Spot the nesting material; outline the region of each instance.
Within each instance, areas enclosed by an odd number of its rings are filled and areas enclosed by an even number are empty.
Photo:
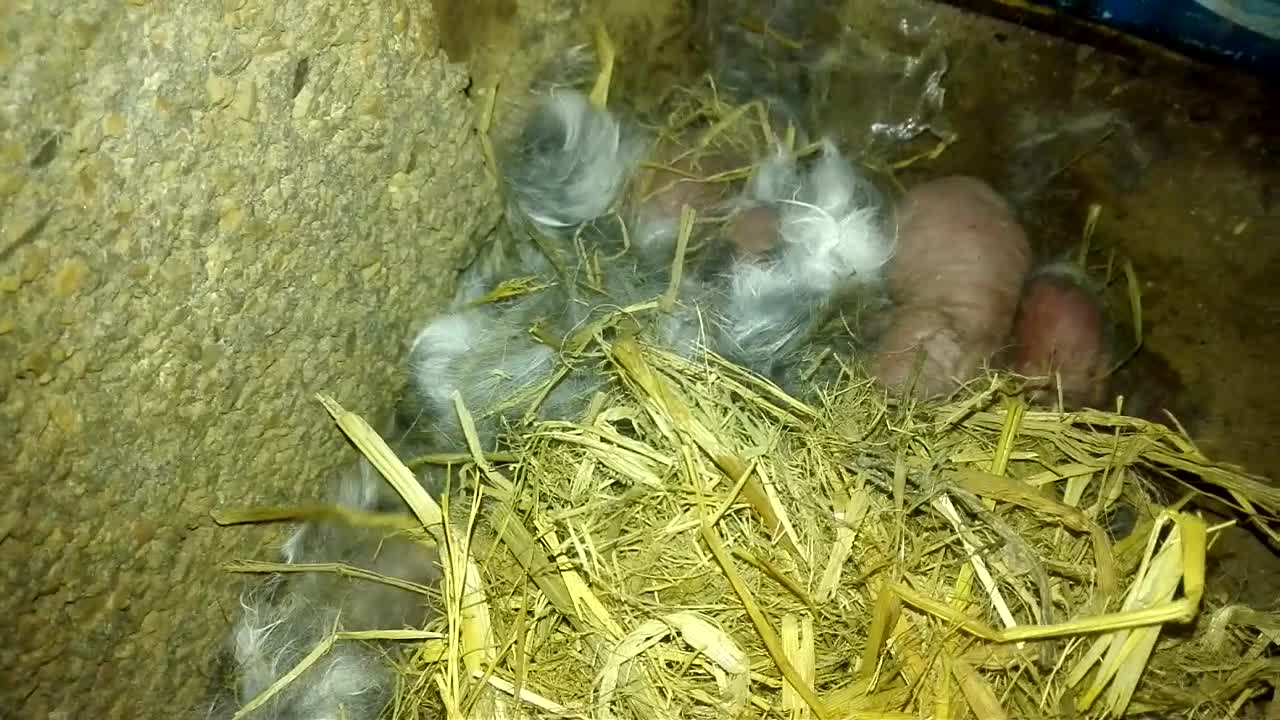
[[[343,431],[413,511],[413,517],[393,519],[355,511],[271,509],[243,520],[315,517],[409,528],[440,557],[439,612],[426,628],[331,633],[265,693],[274,695],[345,644],[375,640],[417,644],[400,667],[391,718],[568,717],[613,720],[774,717],[836,719],[1111,717],[1150,710],[1163,717],[1228,718],[1266,690],[1278,667],[1267,657],[1280,617],[1251,607],[1206,607],[1206,550],[1216,530],[1188,500],[1204,492],[1274,538],[1280,494],[1262,479],[1206,459],[1183,435],[1152,423],[1099,412],[1064,414],[1027,409],[1016,384],[1000,376],[945,403],[892,403],[856,364],[809,401],[797,400],[769,381],[711,353],[649,345],[645,338],[669,339],[663,328],[706,241],[754,209],[734,191],[756,177],[748,198],[780,204],[777,230],[822,224],[827,243],[768,267],[812,282],[815,295],[832,292],[834,270],[846,281],[878,270],[890,248],[868,242],[873,218],[858,211],[861,186],[827,148],[777,126],[762,103],[726,106],[711,92],[680,97],[647,146],[664,149],[625,189],[614,169],[641,161],[619,127],[591,119],[607,98],[607,79],[588,98],[552,105],[560,121],[608,152],[571,155],[562,172],[591,181],[567,186],[590,203],[556,202],[574,211],[562,217],[525,210],[544,240],[568,240],[591,286],[605,287],[614,257],[588,249],[582,233],[562,231],[622,196],[622,249],[671,260],[670,280],[648,301],[598,305],[537,360],[513,358],[495,407],[468,407],[447,374],[434,367],[431,401],[470,452],[417,460],[449,468],[453,491],[436,500],[369,425],[328,398],[321,399]],[[781,144],[791,156],[809,157],[839,196],[805,195],[805,179],[750,165]],[[465,297],[466,312],[543,288],[512,279]],[[246,571],[351,572],[347,567],[240,565]],[[591,384],[568,385],[559,366],[600,368]],[[827,320],[825,294],[802,324],[808,333]],[[730,268],[753,261],[750,243],[736,242]],[[477,346],[458,343],[446,360],[477,360]],[[537,207],[547,193],[525,193],[526,206]],[[501,456],[490,445],[508,423]],[[564,145],[573,133],[544,133]],[[564,412],[540,413],[549,401]]]
[[[1151,498],[1150,478],[1168,474],[1219,496],[1263,524],[1280,511],[1280,495],[1260,478],[1208,461],[1182,435],[1142,421],[1096,412],[1068,415],[1028,410],[999,383],[953,404],[894,408],[869,383],[856,381],[811,407],[711,356],[694,362],[622,337],[584,350],[606,355],[619,386],[579,422],[543,422],[514,438],[513,462],[494,466],[477,453],[460,474],[483,500],[449,512],[452,528],[433,531],[454,557],[445,578],[466,578],[465,589],[446,589],[444,639],[428,639],[403,672],[397,718],[437,713],[443,688],[455,710],[483,698],[519,704],[528,715],[609,718],[811,717],[816,718],[1051,717],[1074,708],[1079,717],[1108,717],[1139,709],[1175,713],[1161,717],[1226,717],[1257,692],[1274,669],[1263,653],[1280,618],[1239,607],[1204,608],[1205,552],[1214,530],[1190,508],[1164,507]],[[380,453],[373,464],[402,479],[394,459]],[[1112,537],[1120,515],[1133,522],[1122,539]],[[419,512],[427,524],[445,516]]]

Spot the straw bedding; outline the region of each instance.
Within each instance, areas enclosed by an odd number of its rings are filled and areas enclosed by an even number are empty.
[[[472,428],[467,456],[399,459],[365,422],[326,397],[321,400],[343,430],[408,502],[416,517],[393,520],[442,552],[441,620],[429,628],[336,636],[327,644],[391,638],[417,645],[401,676],[393,717],[573,717],[599,719],[774,717],[830,719],[1112,717],[1235,717],[1270,688],[1278,668],[1269,652],[1280,618],[1253,608],[1205,606],[1206,550],[1225,515],[1274,539],[1280,493],[1260,477],[1209,460],[1178,430],[1098,411],[1064,414],[1027,407],[1015,379],[993,375],[942,403],[893,402],[855,366],[816,356],[831,381],[804,403],[712,354],[689,360],[647,344],[634,331],[664,299],[619,311],[564,343],[565,363],[597,363],[615,381],[595,397],[586,416],[513,427],[504,453],[485,455]],[[675,100],[660,137],[674,144],[697,119],[705,128],[680,158],[706,153],[763,154],[755,151],[781,139],[759,107],[722,105],[712,89]],[[408,465],[447,464],[452,488],[442,507],[418,485]],[[750,167],[701,178],[705,182],[740,182]],[[677,260],[689,250],[694,218],[685,217]],[[455,404],[464,429],[477,411]],[[237,570],[276,571],[280,566],[238,564]],[[507,286],[489,299],[539,288]],[[389,522],[338,514],[346,522]],[[1219,515],[1201,512],[1208,497]]]
[[[468,501],[420,513],[443,543],[454,561],[443,592],[446,619],[405,668],[398,717],[434,716],[442,703],[479,718],[527,713],[598,718],[766,717],[865,718],[954,717],[1104,717],[1141,710],[1178,713],[1164,717],[1224,717],[1261,690],[1276,669],[1264,652],[1277,619],[1245,608],[1203,607],[1206,545],[1214,529],[1175,496],[1171,505],[1156,501],[1151,478],[1168,474],[1225,498],[1259,523],[1275,514],[1278,494],[1261,479],[1207,460],[1182,436],[1161,426],[1096,412],[1067,415],[1027,409],[1002,380],[955,403],[895,407],[869,383],[855,380],[810,406],[714,358],[692,363],[622,336],[583,349],[607,360],[622,389],[599,398],[582,422],[542,422],[516,437],[511,455],[494,464],[480,454],[453,468]],[[383,446],[361,421],[330,405],[361,449]],[[392,469],[399,463],[385,453],[370,457]]]

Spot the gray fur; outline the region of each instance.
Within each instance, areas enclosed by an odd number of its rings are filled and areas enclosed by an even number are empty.
[[[423,594],[371,581],[344,578],[332,573],[299,572],[274,574],[242,594],[240,616],[231,633],[223,659],[224,681],[217,689],[205,716],[213,720],[228,718],[290,670],[335,630],[421,629],[433,615],[432,600]],[[374,720],[392,697],[395,685],[394,663],[401,648],[393,644],[338,641],[324,656],[249,717],[264,720]],[[342,563],[433,589],[440,579],[435,552],[395,533],[315,520],[302,526],[282,549],[282,561],[291,564]],[[364,458],[338,476],[329,495],[336,504],[367,511],[403,509],[403,503]]]
[[[639,163],[646,149],[646,141],[637,130],[623,123],[609,111],[596,108],[579,91],[557,90],[544,97],[535,107],[505,165],[505,179],[513,215],[528,222],[536,231],[545,236],[571,237],[580,225],[605,215],[613,209],[628,179]]]
[[[531,330],[537,323],[545,330],[546,338],[565,338],[593,316],[596,308],[575,296],[579,295],[559,284],[512,300],[464,308],[432,320],[420,332],[410,352],[411,389],[401,412],[401,423],[415,435],[435,438],[441,449],[460,451],[466,447],[452,398],[458,392],[475,421],[481,444],[491,449],[506,424],[517,421],[530,411],[542,390],[564,366],[559,346],[535,338]],[[570,418],[579,398],[604,382],[591,366],[576,369],[549,393],[536,412],[537,417]]]

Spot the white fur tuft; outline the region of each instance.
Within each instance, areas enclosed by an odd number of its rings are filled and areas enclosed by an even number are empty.
[[[463,440],[452,398],[455,392],[460,393],[466,406],[473,414],[483,444],[492,443],[504,417],[522,416],[532,398],[521,396],[553,376],[558,353],[530,336],[530,328],[542,315],[538,312],[544,305],[529,306],[517,300],[515,304],[487,305],[444,316],[433,321],[418,335],[409,358],[414,403],[418,406],[414,422],[422,421],[421,429],[441,433],[432,441],[455,445]],[[559,308],[545,306],[554,313]],[[511,406],[523,402],[519,409]],[[554,302],[540,299],[538,303]]]
[[[281,547],[281,557],[285,563],[296,563],[299,556],[300,547],[306,532],[306,526],[298,528]]]
[[[758,372],[767,373],[767,368],[796,336],[821,302],[802,290],[793,275],[784,264],[770,264],[760,261],[738,261],[733,268],[727,314],[730,323],[727,328],[728,354]]]
[[[639,257],[649,262],[670,261],[672,254],[677,243],[679,232],[679,220],[650,209],[645,209],[638,213],[629,235],[632,251]]]
[[[781,147],[762,165],[752,180],[748,195],[755,201],[778,206],[780,246],[767,256],[738,261],[731,270],[728,306],[725,315],[724,339],[729,355],[759,372],[768,373],[780,355],[789,352],[809,331],[836,294],[855,286],[879,286],[892,246],[881,224],[881,202],[871,185],[859,175],[831,142],[824,142],[821,156],[804,169]]]
[[[252,592],[241,597],[242,615],[232,634],[233,655],[240,672],[240,691],[244,700],[250,699],[267,688],[284,670],[278,668],[280,655],[288,650],[288,642],[283,645],[275,641],[273,635],[287,619],[284,615],[273,613],[269,604]]]
[[[312,606],[302,598],[289,593],[279,607],[253,599],[242,601],[243,615],[233,634],[233,649],[238,671],[238,704],[247,703],[266,690],[297,664],[327,633],[335,617],[332,610]],[[386,701],[393,681],[384,662],[372,651],[355,646],[339,644],[273,698],[264,709],[270,715],[256,714],[252,717],[343,718],[373,720]]]
[[[773,203],[793,199],[799,190],[800,181],[795,161],[784,147],[778,146],[770,157],[760,165],[750,181],[748,193],[754,200],[766,203]]]
[[[474,350],[476,343],[482,340],[477,311],[464,312],[442,316],[428,323],[418,335],[410,349],[411,366],[414,384],[422,397],[434,407],[444,407],[451,403],[452,394],[457,389],[455,365]]]
[[[371,510],[375,509],[381,496],[385,481],[366,458],[360,457],[354,465],[346,469],[337,481],[335,489],[335,500],[338,505],[358,510]]]
[[[782,201],[780,231],[784,245],[782,261],[793,280],[802,283],[815,292],[830,293],[847,283],[865,284],[879,281],[883,269],[891,254],[891,243],[878,221],[880,210],[866,181],[856,175],[848,161],[829,142],[824,145],[823,154],[808,174],[796,199]]]

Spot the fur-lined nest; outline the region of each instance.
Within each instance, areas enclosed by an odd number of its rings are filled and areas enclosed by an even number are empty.
[[[514,438],[514,452],[496,462],[479,454],[453,467],[469,501],[441,511],[364,422],[325,400],[344,430],[402,493],[445,551],[444,619],[404,668],[395,717],[437,717],[443,702],[450,717],[717,718],[733,717],[962,718],[1110,717],[1149,711],[1164,717],[1231,717],[1275,675],[1265,651],[1278,618],[1242,607],[1204,607],[1206,547],[1215,530],[1181,498],[1168,505],[1155,501],[1154,482],[1216,497],[1265,530],[1280,508],[1280,494],[1262,479],[1206,459],[1183,435],[1161,426],[1098,411],[1068,414],[1031,410],[998,377],[983,391],[946,404],[898,405],[854,373],[842,389],[812,407],[714,357],[693,363],[621,336],[588,349],[605,355],[621,389],[599,397],[581,422],[543,422]]]
[[[1263,479],[1209,460],[1179,431],[1102,411],[1060,413],[1027,408],[1013,379],[996,376],[944,403],[897,403],[852,366],[835,388],[809,404],[713,355],[690,361],[642,342],[619,323],[594,325],[564,345],[568,362],[600,362],[616,380],[579,420],[535,422],[510,435],[508,453],[485,455],[460,399],[456,408],[469,435],[469,456],[402,460],[358,417],[321,398],[342,429],[402,495],[418,518],[407,525],[439,550],[445,569],[439,622],[421,631],[338,633],[280,682],[296,677],[333,643],[381,639],[419,644],[402,668],[393,718],[562,717],[619,720],[770,717],[865,720],[897,718],[1098,718],[1151,713],[1162,718],[1228,718],[1271,686],[1278,667],[1268,654],[1280,617],[1248,608],[1205,606],[1206,550],[1217,529],[1193,508],[1206,496],[1274,539],[1280,494]],[[698,175],[698,158],[716,153],[753,157],[780,138],[758,105],[732,109],[702,94],[677,103],[659,139],[674,146],[665,181],[738,182],[751,173],[748,167]],[[441,508],[404,463],[451,463],[452,488]],[[677,277],[694,218],[686,216],[673,272]],[[702,126],[694,144],[682,145],[683,128]],[[643,315],[647,308],[627,308],[614,319]],[[498,288],[486,301],[526,289]]]

